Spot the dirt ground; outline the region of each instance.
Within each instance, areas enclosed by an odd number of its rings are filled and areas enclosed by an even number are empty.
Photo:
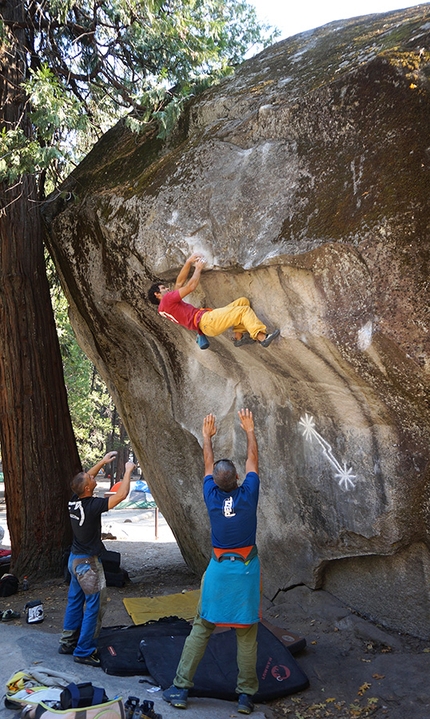
[[[307,647],[294,657],[310,680],[309,688],[297,694],[260,706],[268,719],[306,719],[319,718],[350,719],[365,717],[397,719],[430,719],[430,687],[428,681],[430,669],[430,642],[388,630],[369,621],[325,591],[311,591],[303,585],[282,593],[273,601],[263,598],[263,616],[274,624],[306,638]],[[104,542],[107,549],[121,552],[121,566],[129,573],[130,581],[124,588],[108,587],[108,606],[103,626],[127,626],[133,623],[123,604],[124,597],[153,596],[175,593],[199,588],[199,579],[185,565],[173,536],[163,517],[158,516],[158,539],[155,538],[154,510],[113,510],[107,514],[103,527],[105,537]],[[25,623],[24,608],[26,602],[35,599],[43,600],[45,619],[37,628],[50,633],[60,633],[67,599],[67,584],[61,579],[31,585],[29,590],[0,600],[0,610],[12,609],[22,613],[16,624]],[[5,526],[5,509],[0,497],[0,526]],[[7,531],[2,546],[7,546]]]

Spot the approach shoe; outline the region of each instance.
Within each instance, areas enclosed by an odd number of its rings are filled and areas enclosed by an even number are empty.
[[[133,715],[135,711],[139,706],[140,700],[138,697],[133,696],[129,696],[124,705],[125,715],[125,719],[132,719]]]
[[[178,688],[174,685],[172,685],[162,693],[162,697],[166,702],[170,703],[173,707],[185,709],[187,708],[188,689]]]
[[[254,709],[254,705],[252,699],[250,695],[243,693],[238,696],[238,712],[244,714],[248,715],[252,713]]]
[[[149,700],[144,700],[140,707],[141,713],[141,719],[162,719],[162,716],[154,711],[154,702]]]
[[[72,645],[60,644],[58,651],[59,654],[68,655],[73,654],[74,651],[76,647],[76,645]]]
[[[196,338],[196,342],[202,350],[209,348],[210,344],[207,338],[204,334],[197,334]]]
[[[74,661],[78,663],[96,667],[101,667],[101,662],[99,656],[96,650],[90,655],[82,656],[74,656]]]
[[[275,329],[272,333],[267,335],[265,339],[262,341],[260,341],[260,345],[267,348],[275,338],[277,338],[280,334],[280,329]]]
[[[16,612],[11,609],[8,609],[3,612],[1,616],[1,621],[4,622],[8,622],[17,619],[21,616],[19,612]]]
[[[239,339],[234,339],[233,343],[235,347],[239,347],[244,346],[244,345],[255,344],[255,340],[252,339],[248,333],[246,333]]]

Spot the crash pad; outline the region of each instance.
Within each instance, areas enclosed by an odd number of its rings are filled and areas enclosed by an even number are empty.
[[[200,590],[193,590],[188,592],[182,593],[151,597],[125,598],[123,600],[124,605],[128,613],[136,625],[143,624],[151,620],[156,620],[163,617],[177,616],[189,620],[194,618],[200,594]]]
[[[180,635],[186,637],[191,630],[191,624],[185,620],[177,617],[167,617],[154,621],[150,621],[143,625],[103,627],[99,636],[97,649],[100,656],[102,669],[108,674],[120,676],[146,675],[150,673],[141,650],[141,643],[143,639],[153,636],[163,637],[173,635]],[[261,620],[265,627],[287,647],[292,655],[300,651],[306,646],[306,639],[292,632],[275,626],[265,620]],[[213,634],[230,632],[230,629],[222,628],[217,628]]]
[[[173,633],[185,636],[189,634],[191,627],[190,623],[183,619],[176,617],[166,617],[155,621],[151,621],[146,624],[136,626],[103,628],[98,638],[97,647],[102,669],[108,674],[119,676],[144,676],[150,674],[139,646],[141,642],[145,637],[155,634],[160,637]]]
[[[260,688],[255,696],[255,701],[268,701],[301,691],[308,686],[309,680],[285,645],[264,625],[259,623],[258,627],[257,674]],[[194,686],[189,691],[190,696],[210,697],[234,701],[236,697],[237,666],[236,661],[237,646],[235,629],[212,634],[203,657],[194,676]],[[141,652],[151,677],[164,689],[172,684],[186,637],[182,634],[175,634],[173,626],[168,635],[160,636],[156,634],[145,636],[141,642]]]

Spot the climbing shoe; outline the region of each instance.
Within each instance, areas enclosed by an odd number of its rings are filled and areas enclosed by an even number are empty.
[[[267,348],[275,338],[277,338],[280,334],[280,329],[276,329],[270,334],[268,334],[264,340],[260,341],[260,345]]]
[[[246,333],[239,339],[234,339],[233,343],[235,347],[239,347],[244,346],[244,345],[255,344],[255,340],[252,339],[248,333]]]

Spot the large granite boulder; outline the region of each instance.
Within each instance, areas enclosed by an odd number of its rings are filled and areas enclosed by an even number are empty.
[[[430,12],[428,4],[406,10],[335,23],[282,41],[241,65],[234,76],[190,102],[176,131],[167,141],[158,140],[152,126],[140,137],[130,132],[123,121],[106,134],[45,207],[50,246],[70,304],[72,322],[79,341],[108,384],[153,493],[190,567],[201,573],[210,554],[208,524],[202,498],[201,418],[210,411],[217,415],[216,456],[232,456],[243,476],[246,443],[236,412],[245,405],[254,411],[261,459],[261,491],[258,538],[266,597],[301,584],[328,590],[364,614],[397,629],[430,638],[429,465],[429,296],[428,292],[430,124]],[[221,306],[243,295],[270,328],[281,327],[281,337],[267,349],[258,346],[235,348],[227,334],[211,340],[209,350],[200,350],[192,333],[161,318],[145,296],[154,279],[173,280],[189,253],[200,251],[208,260],[199,289],[187,299],[197,306]]]

